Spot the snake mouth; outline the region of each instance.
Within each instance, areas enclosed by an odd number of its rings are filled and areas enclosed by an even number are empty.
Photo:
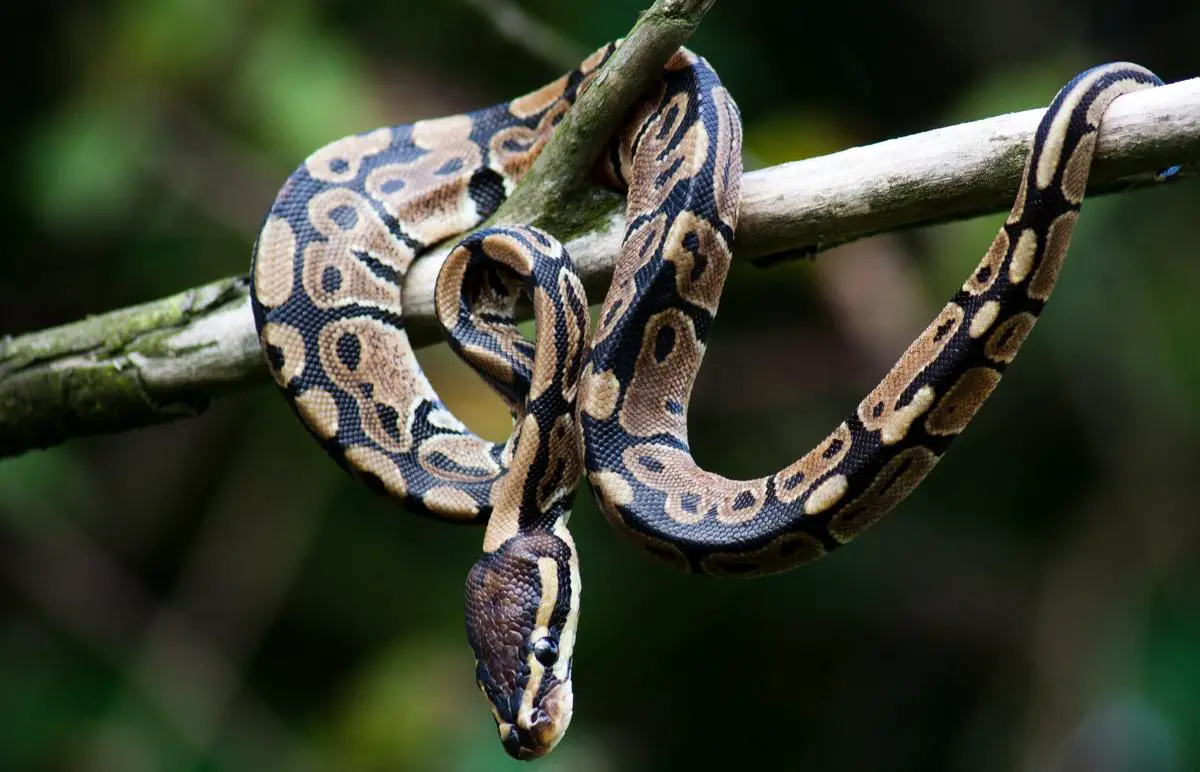
[[[573,708],[573,693],[569,683],[559,683],[543,699],[540,707],[519,718],[517,723],[503,722],[498,724],[501,741],[508,755],[519,760],[532,760],[548,754],[563,737],[571,720]]]

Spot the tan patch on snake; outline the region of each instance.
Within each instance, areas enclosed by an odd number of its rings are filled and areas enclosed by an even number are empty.
[[[845,475],[835,474],[824,480],[813,488],[804,505],[804,514],[812,516],[828,510],[839,502],[847,492],[849,485],[848,480]]]
[[[437,398],[417,365],[405,332],[368,317],[357,317],[330,322],[318,333],[318,346],[321,365],[331,380],[356,401],[363,430],[378,446],[391,452],[408,452],[413,445],[409,425],[416,402],[423,398],[432,401]],[[380,406],[390,407],[395,414],[387,419]]]
[[[598,373],[593,373],[590,363],[585,369],[580,384],[580,399],[583,412],[598,420],[607,420],[613,413],[620,395],[620,383],[614,373],[610,371],[605,371]]]
[[[413,143],[429,152],[413,160],[380,165],[368,174],[365,184],[366,192],[403,224],[408,234],[427,245],[472,228],[479,219],[477,208],[467,191],[471,174],[482,165],[483,151],[469,137],[473,122],[469,116],[460,115],[414,123],[412,129]]]
[[[922,386],[907,404],[898,404],[901,396],[926,368],[938,359],[963,322],[966,311],[957,304],[949,303],[918,338],[911,345],[880,383],[858,406],[858,416],[868,431],[880,431],[882,441],[886,446],[900,441],[907,433],[912,423],[932,405],[935,394],[931,386]]]
[[[1096,132],[1091,132],[1080,139],[1064,169],[1061,189],[1065,198],[1073,204],[1080,204],[1084,198],[1097,136]]]
[[[1030,176],[1030,169],[1031,159],[1027,159],[1022,172],[1019,186],[1014,203],[1009,215],[1006,220],[1006,224],[1013,224],[1019,221],[1023,214],[1026,202],[1028,180]]]
[[[708,574],[720,577],[733,578],[774,574],[811,562],[824,555],[826,551],[821,542],[807,533],[795,532],[781,535],[760,549],[745,552],[713,553],[700,559],[700,569]]]
[[[806,494],[816,480],[837,466],[846,456],[850,449],[852,441],[848,425],[844,422],[810,452],[776,474],[774,480],[775,497],[782,503],[789,504]]]
[[[1036,183],[1039,188],[1045,189],[1052,183],[1054,174],[1062,160],[1063,146],[1075,111],[1084,97],[1093,85],[1110,72],[1111,68],[1104,67],[1090,72],[1076,84],[1061,105],[1047,131],[1046,138],[1036,169]]]
[[[305,163],[306,169],[313,178],[326,183],[346,183],[355,179],[358,175],[365,159],[388,148],[391,143],[392,133],[389,128],[381,128],[364,134],[348,136],[333,142],[319,149],[309,156]]]
[[[535,416],[527,415],[521,425],[513,430],[520,433],[516,441],[516,449],[508,470],[492,488],[491,497],[493,511],[488,523],[483,544],[483,550],[490,553],[499,548],[504,542],[518,534],[525,487],[529,471],[538,449],[539,441],[539,426]]]
[[[489,166],[506,178],[506,190],[509,180],[521,180],[552,135],[555,127],[571,106],[564,99],[552,104],[539,121],[537,126],[531,128],[523,126],[510,126],[495,132],[488,140],[489,156]]]
[[[330,308],[352,303],[369,305],[396,310],[399,306],[399,287],[377,275],[356,254],[364,254],[373,257],[399,274],[406,271],[413,258],[412,250],[392,237],[385,226],[365,200],[346,188],[333,188],[317,194],[309,201],[308,210],[311,223],[328,240],[313,240],[305,248],[302,275],[303,289],[317,307]]]
[[[695,176],[706,161],[709,136],[699,121],[687,127],[682,137],[676,141],[675,135],[687,113],[689,96],[677,93],[649,119],[633,158],[631,179],[646,182],[630,189],[627,195],[627,219],[632,220],[641,215],[652,212],[661,207],[677,184]]]
[[[537,499],[539,511],[545,512],[575,489],[582,471],[582,461],[577,429],[573,414],[569,411],[556,418],[545,440],[549,458],[547,470],[544,477],[538,482]]]
[[[956,435],[964,429],[1001,380],[1001,373],[989,367],[975,367],[963,373],[938,402],[926,418],[925,425],[926,431],[933,435]]]
[[[1012,284],[1019,284],[1027,278],[1032,267],[1037,247],[1037,235],[1031,227],[1022,231],[1012,252],[1012,256],[1009,267],[1009,277]]]
[[[660,242],[665,238],[668,221],[665,214],[661,214],[641,224],[635,231],[628,233],[622,245],[608,292],[605,297],[599,317],[593,345],[605,339],[618,327],[621,320],[639,296],[635,278],[637,273],[652,260]]]
[[[472,519],[478,514],[479,508],[471,496],[465,491],[456,488],[442,486],[432,488],[422,496],[422,503],[431,510],[435,511],[444,516]]]
[[[402,499],[406,497],[408,492],[406,483],[403,475],[394,463],[384,454],[370,447],[358,445],[345,448],[344,456],[348,466],[360,476],[369,475],[378,479],[386,491],[393,497]]]
[[[1031,282],[1027,292],[1030,297],[1044,301],[1048,298],[1057,280],[1066,256],[1078,213],[1073,210],[1059,216],[1049,227],[1046,246],[1043,257]]]
[[[743,165],[741,152],[742,142],[742,122],[736,104],[723,87],[713,89],[712,96],[716,105],[718,124],[717,134],[715,139],[716,155],[713,179],[715,197],[717,204],[717,215],[721,221],[732,227],[736,225],[740,208]]]
[[[766,496],[767,477],[744,481],[733,481],[699,468],[687,452],[674,448],[653,444],[641,444],[626,449],[622,456],[623,463],[641,483],[666,495],[664,509],[669,518],[684,524],[695,524],[713,512],[717,521],[725,525],[739,524],[753,519],[761,509]]]
[[[296,240],[290,224],[283,218],[271,215],[266,222],[259,237],[254,264],[254,284],[256,297],[261,304],[268,307],[276,307],[283,304],[291,295],[294,282],[293,278],[296,255]]]
[[[1002,228],[997,235],[974,272],[962,286],[963,291],[973,295],[980,295],[990,289],[999,274],[999,270],[1008,251],[1009,245],[1009,237],[1007,231]]]
[[[555,331],[560,324],[559,309],[542,287],[536,285],[533,292],[537,323],[536,330],[536,351],[531,383],[529,401],[535,400],[554,384],[553,382],[563,364],[558,361]]]
[[[439,434],[428,438],[417,449],[417,459],[422,468],[435,478],[452,483],[468,483],[485,481],[497,478],[503,472],[490,454],[492,444],[472,434]]]
[[[1000,308],[998,301],[993,300],[989,300],[980,307],[973,316],[968,329],[968,333],[971,338],[978,339],[988,331],[995,322],[998,316]]]
[[[664,245],[663,258],[675,265],[676,292],[681,298],[713,314],[717,312],[720,296],[728,271],[732,255],[728,243],[707,221],[699,219],[690,211],[683,211],[674,219]]]
[[[278,372],[268,357],[268,365],[276,382],[285,388],[293,380],[301,376],[305,366],[305,344],[301,332],[288,325],[269,321],[263,328],[261,334],[264,347],[275,347],[282,353],[282,360]]]
[[[886,464],[861,495],[840,509],[830,520],[829,532],[840,542],[845,544],[888,512],[907,496],[934,467],[938,459],[928,448],[917,446],[902,451]]]
[[[650,318],[643,331],[642,342],[619,416],[620,425],[632,436],[647,437],[663,433],[686,441],[687,431],[685,407],[690,397],[692,382],[691,375],[698,370],[703,352],[689,317],[677,309],[668,309]]]
[[[536,90],[514,99],[509,104],[508,108],[510,113],[516,117],[522,119],[531,117],[550,107],[553,103],[562,97],[567,85],[568,76],[564,76]]]
[[[587,345],[589,337],[590,316],[588,311],[585,291],[580,280],[575,272],[564,267],[558,274],[559,295],[563,302],[562,329],[566,338],[566,344],[563,363],[562,395],[565,401],[571,404],[575,401],[579,390],[581,369],[576,359],[580,362],[587,353],[581,350]]]
[[[467,247],[458,246],[450,253],[439,272],[435,284],[435,310],[440,324],[447,331],[453,331],[458,324],[463,285],[470,259],[470,251]]]
[[[337,435],[339,415],[337,405],[332,395],[326,390],[316,387],[311,387],[295,398],[294,402],[303,421],[309,426],[323,439],[327,440]]]
[[[625,478],[616,472],[606,471],[589,473],[589,482],[602,498],[614,505],[627,506],[633,502],[634,498],[633,490]]]
[[[1026,312],[1022,312],[1009,317],[997,327],[985,345],[984,353],[990,360],[1001,363],[1007,363],[1012,361],[1037,320],[1035,316]]]

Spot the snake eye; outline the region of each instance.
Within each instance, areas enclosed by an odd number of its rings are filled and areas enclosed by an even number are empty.
[[[532,649],[535,658],[545,667],[552,667],[557,661],[559,652],[557,643],[552,639],[548,637],[543,637],[534,642]]]

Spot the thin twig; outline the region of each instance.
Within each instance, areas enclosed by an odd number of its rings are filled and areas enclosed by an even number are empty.
[[[517,3],[510,0],[461,0],[467,5],[473,8],[492,24],[498,34],[513,44],[522,48],[556,69],[569,70],[590,53],[583,45],[529,14]]]
[[[51,445],[73,436],[128,429],[196,413],[210,396],[264,380],[266,373],[255,337],[244,279],[227,279],[176,296],[0,342],[0,457]],[[1015,193],[1024,158],[1042,110],[1033,110],[932,131],[748,173],[744,179],[737,257],[759,258],[785,252],[808,254],[875,233],[1004,210]],[[1105,116],[1089,193],[1122,191],[1152,183],[1154,171],[1169,165],[1200,163],[1200,78],[1121,96]],[[599,299],[611,272],[626,223],[618,207],[607,205],[566,243],[595,301]],[[417,261],[406,279],[403,307],[415,345],[438,341],[433,312],[433,288],[448,245]],[[1179,177],[1195,176],[1189,167]]]

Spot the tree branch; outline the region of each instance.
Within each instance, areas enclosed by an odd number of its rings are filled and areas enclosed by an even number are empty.
[[[209,398],[227,390],[264,381],[266,374],[255,337],[244,279],[234,277],[155,302],[0,342],[0,457],[54,444],[70,436],[133,428],[198,412]],[[1023,162],[1042,110],[1032,110],[923,133],[748,173],[745,177],[736,256],[760,259],[785,253],[805,255],[874,233],[1004,210],[1014,196]],[[1150,184],[1154,171],[1170,165],[1200,163],[1200,78],[1121,96],[1105,116],[1089,193],[1115,192]],[[592,219],[570,235],[567,245],[595,301],[608,281],[625,226],[618,197],[594,192]],[[416,346],[438,341],[433,312],[433,287],[449,244],[416,261],[405,282],[404,309]]]

